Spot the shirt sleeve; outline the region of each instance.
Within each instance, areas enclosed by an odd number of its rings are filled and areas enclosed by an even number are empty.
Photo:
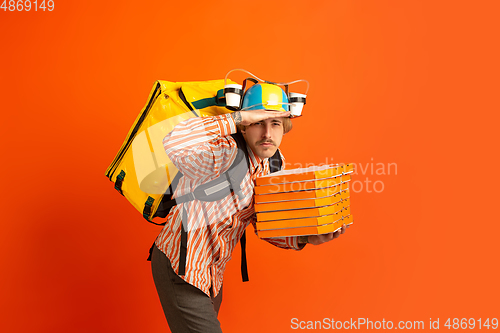
[[[230,113],[211,117],[201,117],[191,118],[176,125],[172,131],[163,139],[163,145],[166,152],[171,161],[186,178],[197,179],[212,178],[217,176],[228,168],[236,156],[237,148],[235,141],[229,136],[237,131],[236,125]]]

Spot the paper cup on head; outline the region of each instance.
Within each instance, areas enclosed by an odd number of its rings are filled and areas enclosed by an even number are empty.
[[[242,94],[242,85],[236,84],[227,84],[224,88],[224,92],[226,100],[226,106],[231,109],[237,109],[241,106],[240,105]]]
[[[290,92],[289,95],[289,103],[291,103],[290,107],[291,115],[292,116],[300,116],[304,105],[306,101],[306,95],[304,94]]]

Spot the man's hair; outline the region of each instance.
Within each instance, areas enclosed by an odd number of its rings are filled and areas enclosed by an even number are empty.
[[[282,119],[283,129],[283,134],[285,134],[292,130],[293,125],[291,119],[287,117],[283,117],[285,118],[280,118]],[[245,130],[246,126],[238,124],[237,127],[240,132],[243,130]]]

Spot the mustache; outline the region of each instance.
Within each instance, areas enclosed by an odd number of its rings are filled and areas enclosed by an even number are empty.
[[[259,141],[255,144],[259,145],[265,143],[270,143],[275,146],[276,146],[276,143],[272,140],[268,139],[264,139]]]

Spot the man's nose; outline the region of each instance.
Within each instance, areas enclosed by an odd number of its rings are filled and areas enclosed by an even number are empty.
[[[263,135],[263,137],[268,138],[272,137],[271,136],[271,128],[270,124],[266,123],[265,123]]]

